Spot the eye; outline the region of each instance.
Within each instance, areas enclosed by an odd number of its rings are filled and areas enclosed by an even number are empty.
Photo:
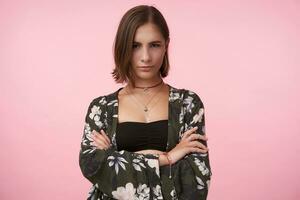
[[[153,44],[150,46],[155,47],[160,47],[160,44]]]
[[[135,49],[140,45],[136,44],[133,44],[132,47],[134,49]]]

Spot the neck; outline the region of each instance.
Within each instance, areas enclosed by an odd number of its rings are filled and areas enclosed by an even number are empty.
[[[156,84],[157,84],[162,81],[162,78],[160,77],[156,77],[152,79],[135,79],[135,87],[150,87],[155,85]],[[132,83],[128,83],[128,86],[133,89],[134,89],[133,85]]]

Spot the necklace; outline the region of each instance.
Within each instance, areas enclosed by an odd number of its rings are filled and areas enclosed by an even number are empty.
[[[165,84],[162,84],[158,91],[152,95],[152,96],[148,101],[146,104],[141,103],[129,88],[128,89],[132,95],[132,98],[131,96],[127,91],[126,89],[125,91],[129,96],[131,98],[138,104],[142,106],[143,108],[144,114],[147,122],[149,122],[149,116],[150,108],[149,110],[148,105],[156,95],[160,92],[163,87],[161,87]],[[158,102],[159,98],[158,99],[152,107],[153,108],[156,104]]]
[[[135,88],[138,88],[143,89],[144,92],[148,92],[149,88],[151,88],[155,87],[159,85],[163,82],[162,78],[161,81],[158,83],[152,86],[147,87],[143,87],[135,86]]]

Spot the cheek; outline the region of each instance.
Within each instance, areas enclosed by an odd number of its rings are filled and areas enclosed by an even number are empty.
[[[159,53],[155,55],[155,59],[158,63],[162,63],[162,62],[164,58],[165,54],[164,54],[160,52],[161,53]]]
[[[157,52],[154,54],[155,58],[158,62],[162,62],[164,57],[164,55],[163,51],[158,51],[160,52]]]
[[[138,58],[137,54],[133,53],[131,57],[131,62],[134,63],[132,64],[137,63],[138,59]]]

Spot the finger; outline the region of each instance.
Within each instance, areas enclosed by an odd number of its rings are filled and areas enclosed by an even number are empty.
[[[102,137],[103,135],[106,140],[108,144],[111,144],[110,140],[106,133],[105,134],[104,130],[99,131],[102,133]]]
[[[188,146],[192,147],[196,147],[201,149],[208,150],[208,148],[204,145],[201,143],[197,141],[193,141],[189,143],[191,144]]]
[[[198,127],[194,127],[190,129],[185,132],[182,138],[183,139],[185,139],[191,134],[198,129]]]
[[[187,137],[188,141],[198,140],[202,140],[207,141],[208,139],[205,135],[201,135],[196,133],[191,134],[188,138]]]
[[[188,141],[192,141],[200,139],[199,138],[199,134],[192,133],[194,134],[189,135],[187,138]]]
[[[97,148],[97,149],[101,149],[101,150],[105,148],[105,147],[100,145],[100,144],[95,143],[97,142],[91,142],[90,145]]]
[[[207,141],[208,139],[209,138],[205,135],[199,135],[202,137],[199,139]]]
[[[139,150],[141,151],[137,151],[134,153],[145,154],[143,155],[148,154],[149,154],[149,150]]]
[[[107,145],[108,145],[109,147],[110,143],[106,141],[105,137],[101,134],[97,132],[94,134],[94,138],[102,141]]]
[[[207,153],[207,150],[199,149],[200,148],[191,147],[190,150],[190,152],[194,152],[203,153]]]
[[[153,150],[153,154],[163,154],[164,152],[157,150]]]
[[[103,136],[98,133],[94,135],[93,138],[94,142],[101,144],[103,144],[108,147],[109,145],[106,141]]]
[[[98,148],[99,149],[106,149],[110,147],[108,146],[101,140],[95,139],[97,140],[94,140],[93,144],[92,142],[93,146],[94,146]]]

